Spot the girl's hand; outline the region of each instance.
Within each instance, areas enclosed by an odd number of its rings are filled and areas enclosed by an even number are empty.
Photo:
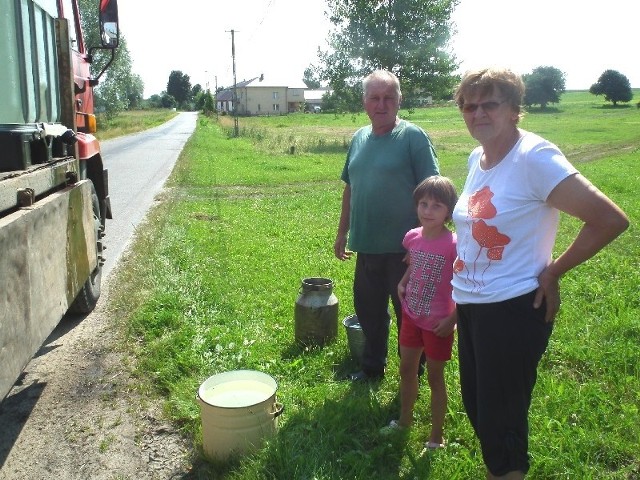
[[[455,310],[450,316],[446,317],[440,321],[433,331],[436,336],[441,337],[446,337],[452,334],[455,328],[457,321],[457,316]]]
[[[399,283],[397,288],[398,296],[401,301],[404,301],[406,290],[406,286],[401,283]]]

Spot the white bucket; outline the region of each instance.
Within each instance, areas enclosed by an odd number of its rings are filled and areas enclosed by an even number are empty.
[[[199,387],[197,396],[201,409],[203,448],[205,455],[211,458],[222,460],[232,455],[245,453],[260,447],[266,439],[274,436],[277,429],[277,418],[283,411],[283,406],[276,401],[277,384],[272,377],[262,372],[250,370],[238,370],[221,373],[210,377]]]

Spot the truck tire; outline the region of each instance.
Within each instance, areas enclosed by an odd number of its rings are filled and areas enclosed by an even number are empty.
[[[69,313],[86,314],[94,310],[100,296],[101,292],[102,258],[102,240],[103,228],[101,220],[99,200],[94,188],[92,186],[92,200],[94,225],[97,242],[96,250],[97,252],[97,266],[88,278],[69,308]]]

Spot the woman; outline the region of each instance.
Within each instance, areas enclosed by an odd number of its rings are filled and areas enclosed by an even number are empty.
[[[481,145],[471,152],[468,162],[469,174],[453,214],[458,239],[453,281],[453,297],[458,309],[459,355],[462,397],[467,414],[480,441],[488,478],[522,479],[529,468],[528,443],[528,414],[539,361],[547,346],[554,318],[560,307],[559,280],[562,275],[594,255],[627,228],[628,220],[622,211],[573,167],[555,145],[534,134],[518,128],[525,87],[520,77],[509,70],[485,69],[465,74],[454,96],[470,133]],[[557,230],[560,210],[581,220],[584,224],[571,245],[556,259],[551,258]]]

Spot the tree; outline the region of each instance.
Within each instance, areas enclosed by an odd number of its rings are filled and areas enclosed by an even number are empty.
[[[191,91],[190,77],[180,71],[175,70],[170,73],[166,92],[174,98],[178,105],[184,105],[192,100]]]
[[[149,107],[152,108],[162,108],[162,99],[160,95],[158,94],[154,94],[150,96],[147,102]]]
[[[589,92],[597,96],[603,94],[606,101],[611,101],[615,107],[618,102],[628,102],[632,100],[633,95],[628,78],[624,75],[614,70],[609,69],[603,72],[596,83],[591,86]]]
[[[161,99],[161,106],[164,108],[174,108],[178,105],[175,99],[172,95],[170,95],[165,92],[163,92]]]
[[[561,94],[565,92],[565,74],[557,68],[549,66],[541,66],[534,69],[531,74],[527,74],[522,77],[526,87],[525,92],[524,104],[528,106],[539,104],[544,110],[548,103],[559,103]]]
[[[203,93],[204,102],[203,103],[202,110],[205,115],[210,115],[215,112],[215,101],[213,96],[210,91],[211,90],[207,90],[207,91]]]
[[[109,67],[105,74],[101,77],[99,86],[94,90],[94,102],[96,109],[103,110],[108,117],[114,116],[121,111],[134,106],[138,106],[142,98],[144,86],[140,76],[132,73],[132,63],[125,36],[121,32],[113,63]],[[79,0],[78,4],[81,14],[81,23],[87,48],[101,45],[100,39],[98,15],[98,2],[94,0]],[[97,49],[92,52],[91,75],[96,77],[111,58],[111,51],[107,50]]]
[[[128,109],[136,109],[141,107],[143,98],[144,84],[140,76],[136,74],[131,74],[130,80],[126,86],[126,93],[128,101]]]
[[[142,94],[142,80],[138,76],[139,86],[131,85],[133,81],[131,71],[132,66],[130,57],[125,38],[121,36],[119,41],[119,45],[115,52],[115,58],[107,71],[100,80],[100,83],[94,92],[94,102],[96,109],[103,111],[107,117],[113,117],[123,110],[127,110],[130,106],[129,101],[129,93],[134,98]]]
[[[199,89],[195,95],[193,99],[194,105],[195,110],[201,111],[207,115],[211,115],[215,110],[215,102],[214,98],[209,89],[205,90]],[[198,87],[200,85],[195,85]],[[194,86],[194,90],[196,90]]]
[[[455,59],[447,50],[451,29],[450,17],[459,0],[386,0],[374,2],[367,0],[327,0],[328,17],[335,28],[329,35],[330,51],[317,51],[321,65],[308,67],[322,80],[326,80],[335,94],[344,100],[357,98],[357,105],[350,105],[350,109],[361,108],[360,81],[374,69],[386,69],[396,74],[401,82],[405,106],[412,106],[417,98],[426,94],[439,98],[449,97],[457,79],[453,74],[457,66]],[[351,90],[349,94],[343,94],[343,90]]]
[[[304,71],[304,76],[302,80],[309,89],[319,89],[321,86],[321,82],[319,81],[313,68],[309,67]]]

